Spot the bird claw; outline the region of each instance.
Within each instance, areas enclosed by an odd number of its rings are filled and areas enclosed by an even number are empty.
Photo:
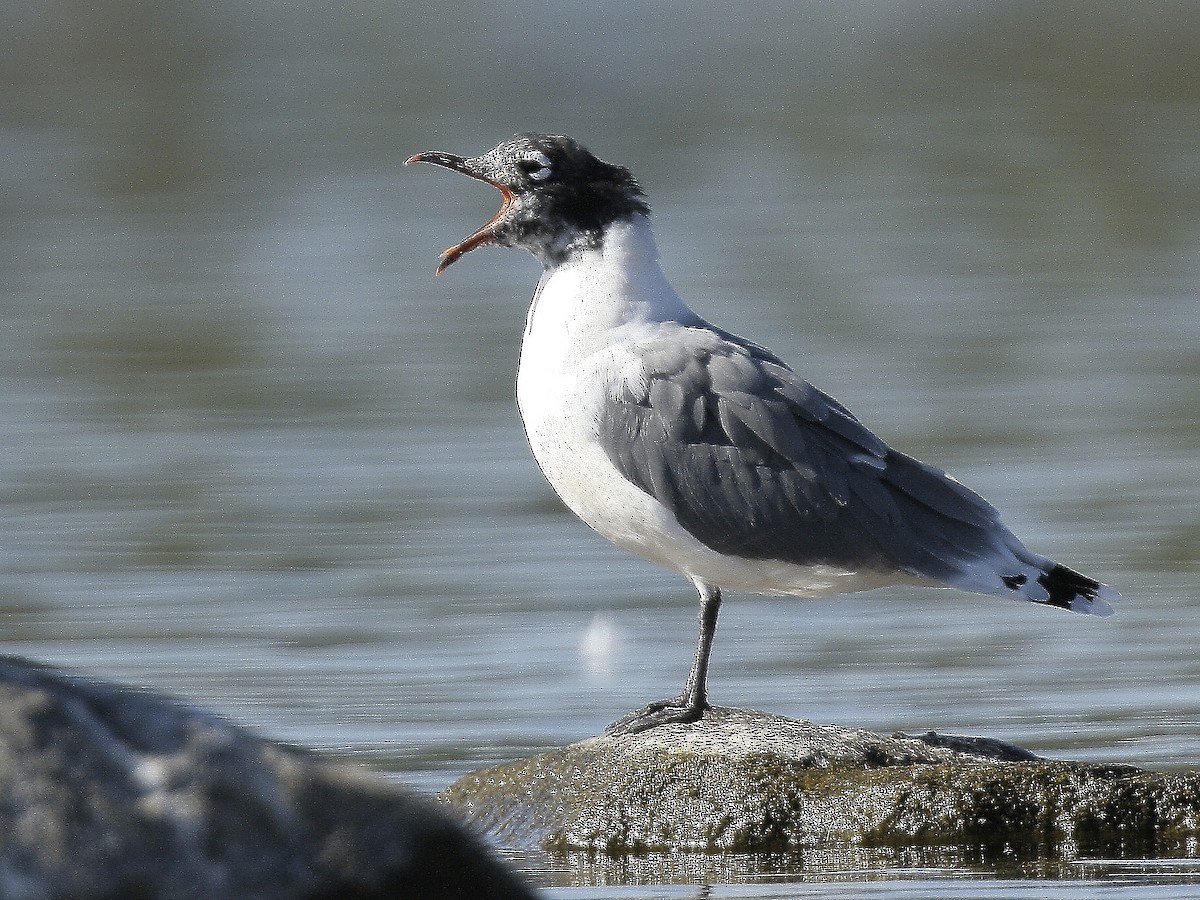
[[[674,723],[687,724],[699,721],[709,706],[704,702],[697,703],[685,697],[682,696],[653,702],[644,707],[629,714],[608,726],[603,733],[607,736],[624,736],[637,734],[665,724]]]

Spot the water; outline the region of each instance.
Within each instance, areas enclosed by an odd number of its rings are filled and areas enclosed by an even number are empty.
[[[1099,3],[1084,23],[1056,4],[804,8],[764,3],[686,18],[665,6],[520,3],[419,9],[359,3],[345,9],[228,2],[207,7],[131,0],[94,9],[72,4],[6,10],[0,182],[0,649],[166,690],[211,706],[270,735],[383,769],[428,792],[470,769],[578,739],[682,683],[694,638],[693,595],[684,581],[609,547],[561,509],[529,457],[512,397],[517,345],[537,267],[521,255],[481,250],[433,280],[437,254],[495,211],[493,192],[434,170],[402,170],[401,160],[422,149],[480,152],[518,129],[563,130],[636,171],[649,192],[668,274],[703,315],[770,346],[896,446],[943,466],[996,502],[1028,544],[1119,587],[1128,600],[1105,622],[947,592],[898,589],[815,603],[734,596],[723,613],[711,678],[713,701],[872,729],[988,734],[1058,757],[1190,769],[1200,755],[1199,287],[1200,88],[1188,5],[1126,13]],[[848,858],[829,864],[809,859],[684,863],[675,880],[717,883],[709,897],[1093,897],[1139,885],[1144,896],[1176,896],[1197,872],[1186,864],[1099,862],[1020,872],[948,858]],[[517,860],[558,897],[693,897],[696,888],[646,886],[647,873],[587,861]]]

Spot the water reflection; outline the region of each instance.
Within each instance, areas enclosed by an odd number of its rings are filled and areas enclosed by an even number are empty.
[[[807,896],[801,887],[808,882],[836,892],[837,885],[874,884],[876,889],[865,896],[990,896],[983,879],[998,880],[1013,892],[1022,881],[1051,879],[1062,883],[1054,888],[1041,883],[1029,896],[1084,897],[1109,885],[1128,885],[1133,876],[1143,885],[1182,885],[1192,883],[1200,870],[1198,860],[1177,858],[1126,860],[1098,857],[1073,860],[1038,852],[1036,848],[867,848],[841,845],[807,849],[793,854],[729,855],[679,854],[611,858],[600,854],[505,854],[507,860],[537,883],[546,887],[648,885],[690,885],[695,887],[677,890],[669,896],[704,898],[718,896],[784,897]],[[753,887],[735,892],[712,885],[748,885]],[[588,895],[579,890],[562,896],[580,897]],[[1024,893],[999,893],[1003,896],[1020,896]],[[822,896],[844,896],[839,892]]]

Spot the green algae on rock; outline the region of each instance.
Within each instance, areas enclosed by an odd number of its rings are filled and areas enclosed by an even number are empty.
[[[1037,846],[1044,852],[1104,854],[1192,855],[1200,837],[1200,772],[1159,774],[1125,766],[1097,765],[1048,760],[1001,741],[930,734],[885,736],[743,710],[714,708],[698,723],[665,725],[636,735],[603,736],[462,776],[441,798],[504,847],[555,851],[751,853],[778,852],[833,843],[886,847],[954,845]]]

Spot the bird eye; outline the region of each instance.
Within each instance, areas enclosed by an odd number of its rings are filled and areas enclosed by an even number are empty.
[[[529,157],[519,160],[517,166],[534,181],[543,181],[551,175],[551,160],[544,154],[539,152]]]

